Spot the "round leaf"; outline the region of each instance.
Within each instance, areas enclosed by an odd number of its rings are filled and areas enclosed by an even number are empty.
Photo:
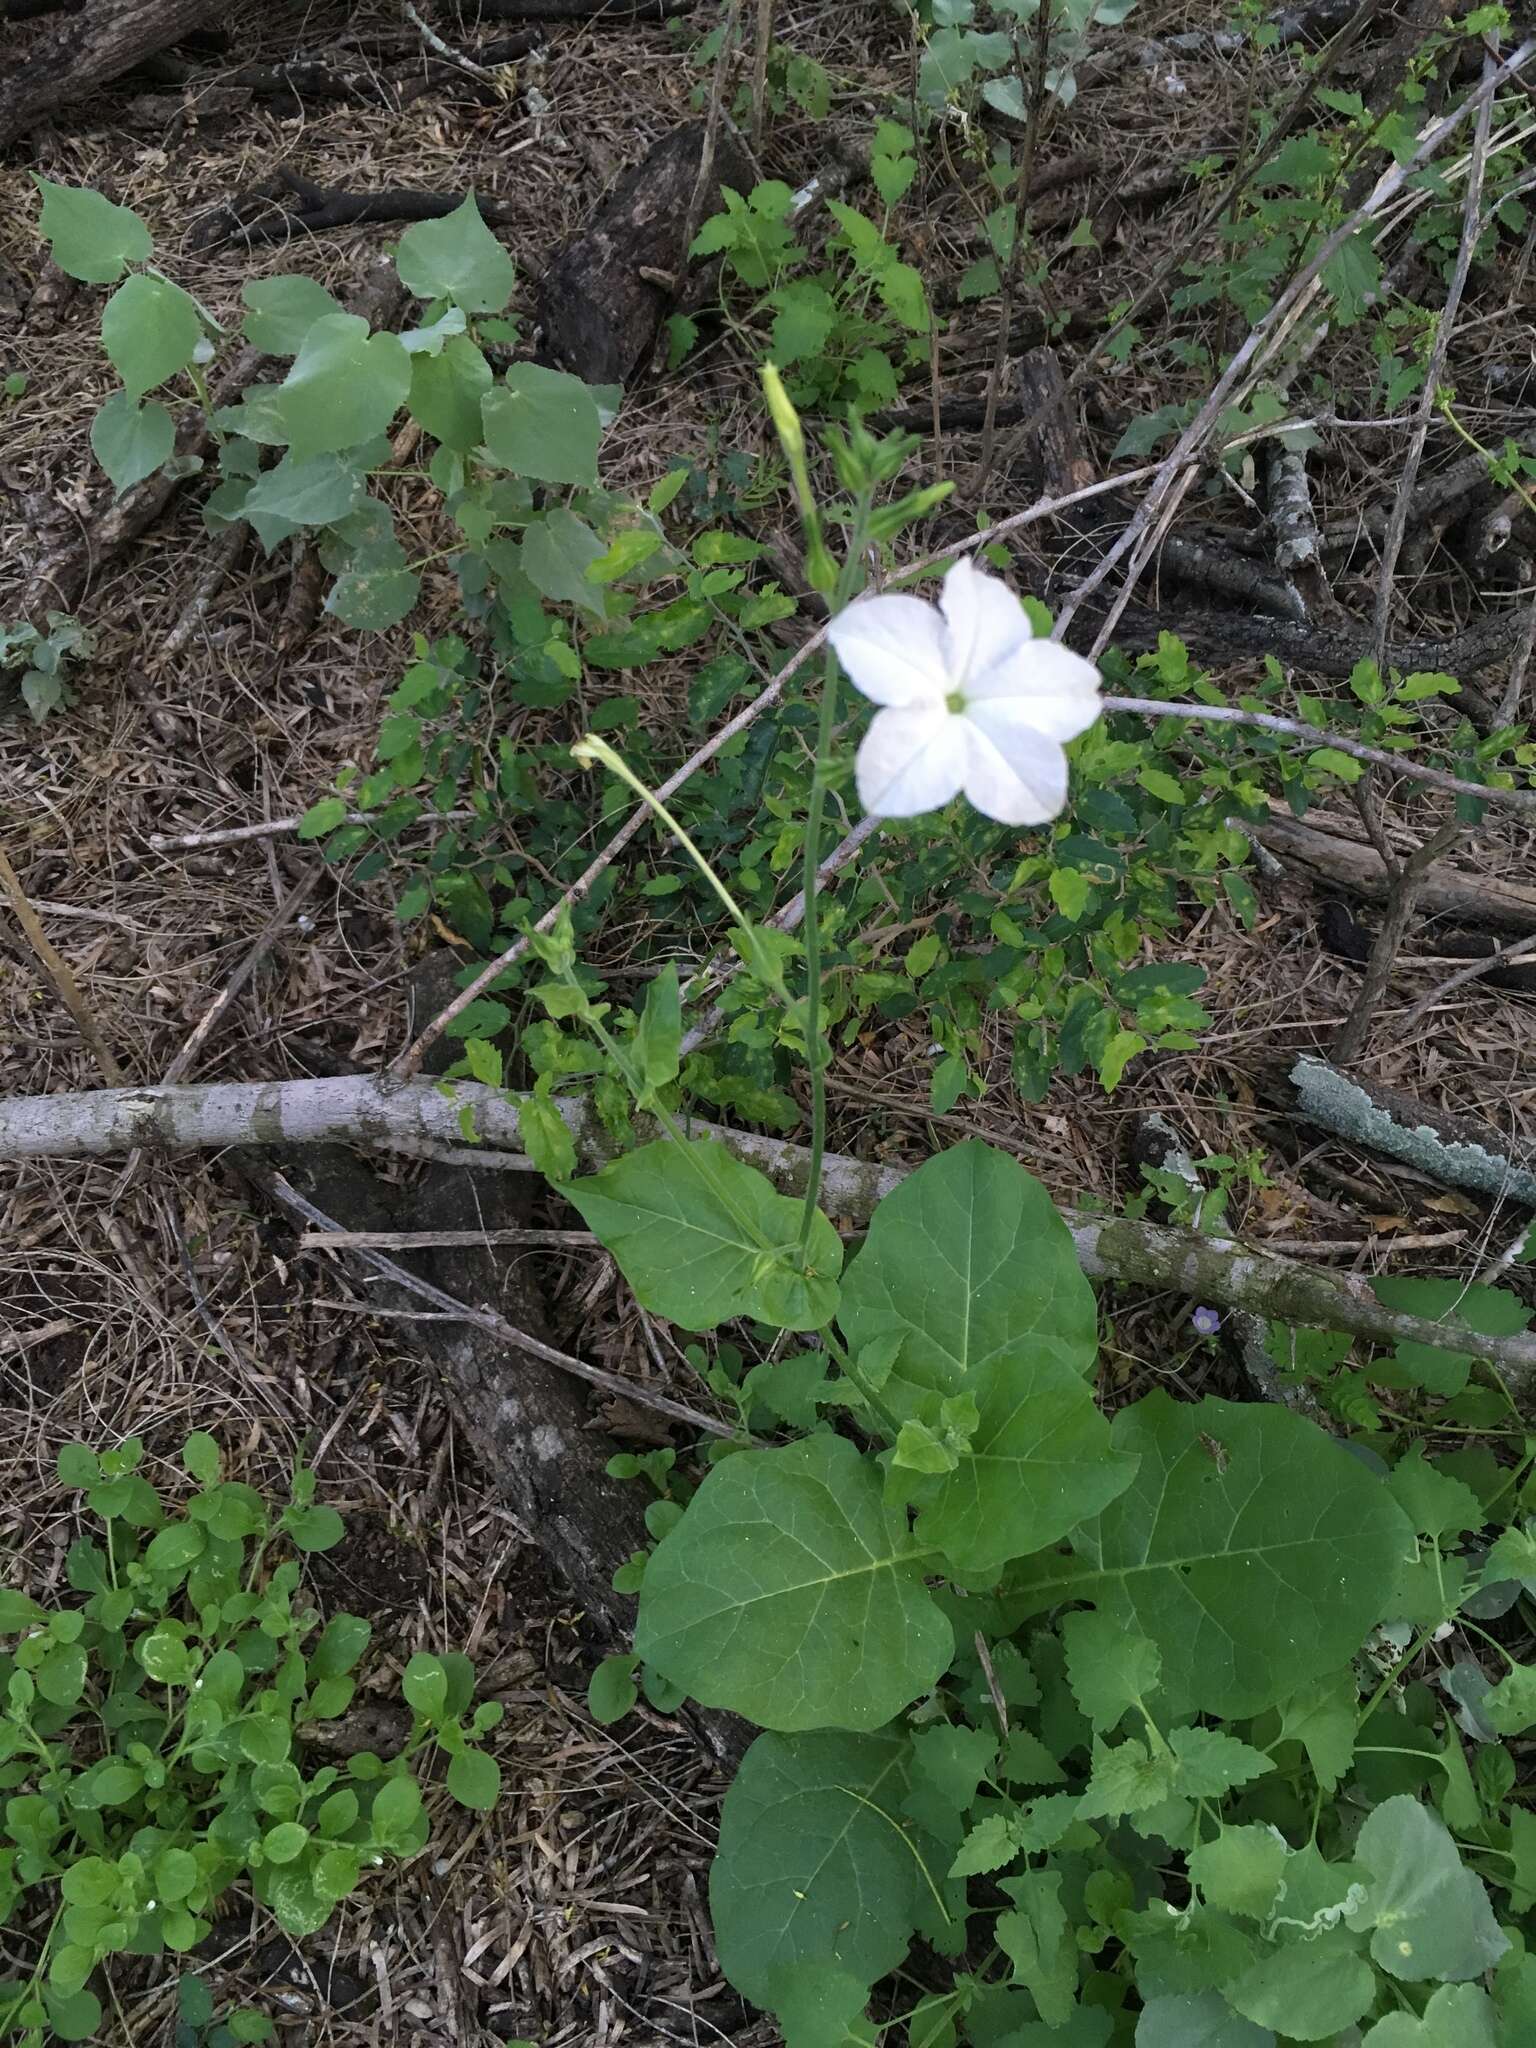
[[[544,482],[591,485],[597,482],[597,453],[602,424],[598,405],[589,388],[577,377],[533,363],[517,363],[509,369],[504,385],[485,396],[482,407],[485,443],[495,461],[517,475]]]
[[[203,337],[203,325],[194,299],[167,279],[142,273],[128,278],[106,303],[101,320],[102,344],[129,394],[136,399],[178,373],[190,363]]]
[[[447,1786],[450,1793],[463,1807],[478,1811],[487,1811],[494,1807],[501,1791],[501,1772],[496,1760],[483,1751],[473,1748],[464,1748],[450,1758],[447,1774]]]
[[[440,1659],[427,1653],[418,1652],[411,1657],[402,1676],[401,1689],[404,1697],[415,1713],[430,1721],[442,1717],[447,1697],[447,1674]]]
[[[160,404],[152,401],[140,407],[126,391],[114,393],[96,412],[90,430],[91,449],[119,495],[160,468],[174,452],[175,430],[170,413]]]
[[[204,1485],[216,1483],[220,1474],[220,1451],[216,1438],[205,1432],[193,1431],[187,1439],[182,1450],[182,1464],[189,1475]]]
[[[55,263],[67,274],[88,283],[115,283],[128,263],[147,261],[154,249],[149,230],[136,214],[92,191],[65,187],[33,174],[44,201],[38,230],[49,243]]]
[[[1411,1981],[1472,1979],[1493,1968],[1510,1944],[1495,1920],[1482,1880],[1463,1866],[1455,1843],[1442,1822],[1408,1794],[1386,1800],[1369,1815],[1355,1844],[1355,1859],[1372,1878],[1364,1905],[1347,1916],[1352,1929],[1372,1929],[1371,1954],[1378,1965],[1394,1977]]]
[[[412,361],[396,336],[385,333],[369,336],[366,320],[344,313],[324,316],[312,323],[289,373],[273,398],[275,421],[298,458],[351,448],[386,430],[409,394]]]
[[[588,1708],[594,1719],[603,1725],[610,1725],[622,1719],[635,1705],[638,1695],[635,1675],[638,1659],[631,1653],[612,1655],[603,1659],[592,1672],[588,1689]]]
[[[467,313],[498,313],[509,303],[515,283],[515,269],[511,258],[484,222],[471,192],[457,209],[442,218],[417,223],[406,230],[397,250],[396,267],[400,278],[415,295],[424,299],[448,298]]]
[[[102,2024],[103,2012],[99,2001],[89,1989],[83,1987],[68,1994],[51,1988],[43,1994],[52,2032],[57,2039],[64,2042],[86,2042],[97,2034]]]
[[[341,313],[344,309],[324,287],[310,277],[295,274],[248,281],[242,288],[242,296],[249,310],[243,324],[243,334],[253,345],[274,356],[291,357],[299,352],[309,331],[318,319]]]
[[[1191,1993],[1153,1997],[1146,2001],[1137,2023],[1136,2048],[1274,2048],[1274,2032],[1237,2015],[1217,1991],[1207,1990]]]
[[[270,1829],[263,1838],[262,1851],[266,1862],[282,1865],[294,1862],[304,1849],[309,1839],[309,1829],[298,1822],[285,1821]]]
[[[635,1642],[635,1653],[705,1705],[727,1707],[773,1729],[878,1728],[934,1685],[954,1653],[951,1626],[923,1584],[926,1559],[913,1546],[902,1511],[886,1506],[879,1472],[848,1440],[827,1434],[791,1446],[737,1454],[711,1470],[676,1528],[662,1541],[646,1568]]]

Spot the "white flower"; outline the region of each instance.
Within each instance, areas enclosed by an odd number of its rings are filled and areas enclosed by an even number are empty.
[[[1099,715],[1099,674],[1092,664],[1050,639],[1036,639],[1025,611],[1007,586],[962,557],[948,570],[939,607],[909,595],[884,595],[854,603],[832,621],[829,638],[857,689],[881,706],[858,751],[855,771],[861,803],[868,812],[901,818],[940,808],[962,790],[976,809],[1004,824],[1042,823],[1061,812],[1067,796],[1067,765],[1062,743],[1086,730]]]

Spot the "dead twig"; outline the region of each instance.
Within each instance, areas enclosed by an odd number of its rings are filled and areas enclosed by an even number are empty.
[[[72,971],[49,940],[6,854],[0,849],[0,887],[26,939],[54,985],[110,1088],[125,1086],[125,1078],[85,1002]]]
[[[310,897],[325,871],[318,863],[288,891],[261,929],[252,946],[164,1072],[163,1085],[172,1085],[187,1078],[199,1053],[219,1021],[239,995],[276,940]]]
[[[1536,947],[1516,948],[1500,947],[1456,972],[1416,1002],[1403,1020],[1400,1035],[1406,1039],[1425,1015],[1448,996],[1473,981],[1506,968],[1536,963]]]

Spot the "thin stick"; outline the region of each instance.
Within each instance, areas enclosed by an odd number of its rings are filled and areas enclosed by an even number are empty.
[[[0,849],[0,886],[25,936],[57,990],[109,1086],[116,1088],[125,1085],[125,1078],[83,998],[71,969],[51,944],[6,855]]]
[[[1493,109],[1491,91],[1480,102],[1464,198],[1461,231],[1457,254],[1435,330],[1415,414],[1414,427],[1402,459],[1402,467],[1380,558],[1374,612],[1375,656],[1378,669],[1384,668],[1397,564],[1408,527],[1412,503],[1429,429],[1439,405],[1441,377],[1479,233],[1479,216]],[[1494,60],[1484,56],[1483,85],[1493,76]]]
[[[734,1428],[638,1383],[580,1360],[522,1331],[492,1310],[470,1306],[402,1267],[377,1250],[354,1248],[354,1254],[384,1279],[453,1318],[486,1331],[514,1349],[521,1350],[604,1391],[652,1409],[696,1431],[730,1440],[738,1434]],[[260,1172],[257,1181],[283,1205],[322,1232],[339,1231],[336,1221],[300,1194],[277,1172]]]
[[[713,170],[726,83],[734,50],[740,0],[730,0],[720,31],[721,39],[712,80],[701,145],[699,166],[691,193],[680,244],[683,254],[680,269],[686,269],[687,260],[701,222],[703,207]]]
[[[251,948],[163,1074],[163,1086],[183,1081],[191,1069],[199,1052],[220,1019],[243,989],[278,937],[315,889],[324,870],[317,865],[289,890],[258,934]]]
[[[1429,161],[1460,124],[1536,54],[1536,38],[1527,38],[1503,64],[1488,73],[1463,103],[1428,130],[1411,158],[1384,173],[1366,199],[1333,231],[1256,324],[1162,464],[1140,506],[1110,549],[1074,592],[1056,620],[1055,635],[1060,639],[1075,613],[1134,546],[1157,515],[1165,495],[1225,409],[1233,389],[1251,365],[1257,368],[1275,340],[1286,332],[1329,261],[1352,233],[1373,216]]]
[[[241,827],[222,828],[175,835],[157,834],[146,835],[145,844],[154,852],[192,851],[290,835],[297,832],[305,814],[294,814]],[[467,809],[447,812],[424,811],[412,823],[429,824],[463,821],[475,815]],[[367,811],[353,811],[346,814],[343,822],[351,824],[372,822],[379,814]]]
[[[1521,966],[1536,963],[1536,948],[1498,945],[1492,953],[1471,963],[1452,975],[1416,1002],[1403,1021],[1398,1038],[1406,1039],[1426,1013],[1452,993],[1473,981],[1503,968]]]
[[[297,1251],[367,1249],[391,1250],[408,1249],[427,1249],[515,1245],[531,1248],[594,1248],[601,1242],[593,1233],[576,1230],[508,1229],[486,1230],[350,1231],[339,1229],[303,1232],[298,1240]]]
[[[767,74],[772,45],[775,0],[757,0],[756,26],[751,87],[751,140],[754,154],[760,153],[765,125]]]
[[[1211,706],[1107,695],[1101,698],[1102,710],[1239,724],[1306,740],[1313,745],[1338,751],[1450,794],[1471,796],[1481,800],[1506,803],[1522,811],[1536,813],[1536,791],[1502,789],[1469,781],[1444,771],[1330,731],[1321,730],[1275,714],[1255,712],[1236,706]]]

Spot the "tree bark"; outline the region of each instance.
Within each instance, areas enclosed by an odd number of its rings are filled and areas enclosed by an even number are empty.
[[[21,60],[0,81],[0,148],[7,145],[62,107],[72,104],[209,21],[209,0],[88,0],[82,8],[44,26],[27,39]]]
[[[464,1118],[487,1151],[515,1152],[519,1141],[517,1104],[494,1091],[463,1081],[448,1095],[431,1079],[391,1085],[372,1076],[333,1079],[96,1091],[0,1101],[0,1159],[106,1156],[139,1147],[162,1153],[243,1145],[272,1147],[341,1141],[428,1151],[464,1146]],[[1337,1329],[1385,1343],[1411,1341],[1470,1352],[1499,1366],[1517,1399],[1536,1391],[1536,1335],[1479,1337],[1382,1306],[1364,1275],[1329,1272],[1202,1233],[1065,1210],[1082,1270],[1096,1279],[1164,1288],[1275,1320]],[[824,1161],[823,1206],[834,1216],[863,1223],[908,1169],[873,1166],[835,1153]],[[764,1173],[786,1194],[803,1191],[810,1156],[805,1148],[781,1140],[693,1121],[690,1135],[713,1138]],[[556,1099],[586,1168],[599,1167],[617,1150],[588,1103]],[[641,1140],[663,1136],[650,1119],[634,1119]]]

